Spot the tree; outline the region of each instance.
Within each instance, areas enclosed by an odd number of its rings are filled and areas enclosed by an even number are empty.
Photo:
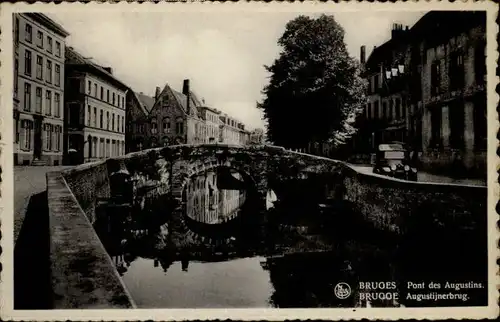
[[[333,16],[322,15],[316,19],[304,16],[300,16],[288,22],[283,34],[277,42],[282,48],[280,55],[271,66],[264,66],[271,75],[269,84],[263,90],[264,100],[256,105],[264,111],[264,118],[267,123],[267,138],[275,144],[290,148],[304,148],[311,142],[332,142],[336,147],[356,132],[353,126],[357,114],[361,111],[361,105],[364,101],[364,82],[360,76],[360,70],[358,62],[349,56],[344,41],[344,30],[335,20]]]

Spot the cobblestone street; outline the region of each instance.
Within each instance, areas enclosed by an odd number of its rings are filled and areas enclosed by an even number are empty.
[[[14,241],[17,241],[18,236],[24,220],[26,210],[32,195],[42,192],[46,189],[46,173],[52,171],[57,171],[66,168],[65,166],[26,166],[22,167],[14,167],[14,187],[15,191],[14,210]]]

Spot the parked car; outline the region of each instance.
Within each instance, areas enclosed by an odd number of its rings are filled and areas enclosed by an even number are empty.
[[[373,172],[377,174],[385,175],[405,180],[417,181],[417,168],[412,164],[409,151],[405,146],[405,144],[400,142],[392,142],[379,145],[374,158]]]

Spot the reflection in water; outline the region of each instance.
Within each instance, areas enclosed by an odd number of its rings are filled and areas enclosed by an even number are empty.
[[[217,184],[217,175],[215,171],[209,171],[192,177],[188,182],[186,187],[187,201],[186,199],[187,216],[199,222],[207,224],[215,224],[225,222],[235,218],[240,208],[246,200],[246,195],[245,191],[239,190],[218,189]],[[232,171],[232,176],[237,180],[242,180],[241,174]]]
[[[427,266],[419,264],[425,259],[414,260],[417,249],[413,249],[422,227],[408,240],[406,248],[393,247],[395,243],[391,237],[373,231],[349,208],[293,204],[277,200],[273,191],[268,192],[266,209],[262,210],[251,191],[240,190],[243,179],[239,174],[232,172],[222,190],[216,170],[194,176],[186,186],[184,214],[175,213],[176,208],[153,187],[145,189],[144,198],[129,206],[109,204],[99,207],[95,228],[132,296],[140,308],[271,307],[285,308],[316,307],[408,306],[404,301],[372,301],[360,300],[359,281],[397,281],[396,292],[400,292],[405,280],[417,280],[426,269],[436,276],[437,260],[452,262],[450,257],[439,253],[442,258],[426,262]],[[336,298],[334,288],[340,281],[351,285],[352,295],[346,299]],[[429,250],[438,247],[425,247],[425,256],[432,256]],[[237,189],[231,190],[231,183]]]

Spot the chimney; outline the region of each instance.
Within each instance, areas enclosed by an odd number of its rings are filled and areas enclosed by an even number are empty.
[[[155,90],[155,95],[154,97],[155,101],[158,100],[158,99],[160,95],[161,91],[160,87],[157,86]]]
[[[360,48],[360,62],[363,66],[366,62],[366,46],[364,45],[363,44]]]
[[[190,84],[189,79],[185,79],[183,82],[183,87],[182,92],[186,97],[186,111],[189,116],[190,112]]]
[[[113,74],[113,69],[110,67],[104,67],[102,68],[108,72],[108,73]]]

